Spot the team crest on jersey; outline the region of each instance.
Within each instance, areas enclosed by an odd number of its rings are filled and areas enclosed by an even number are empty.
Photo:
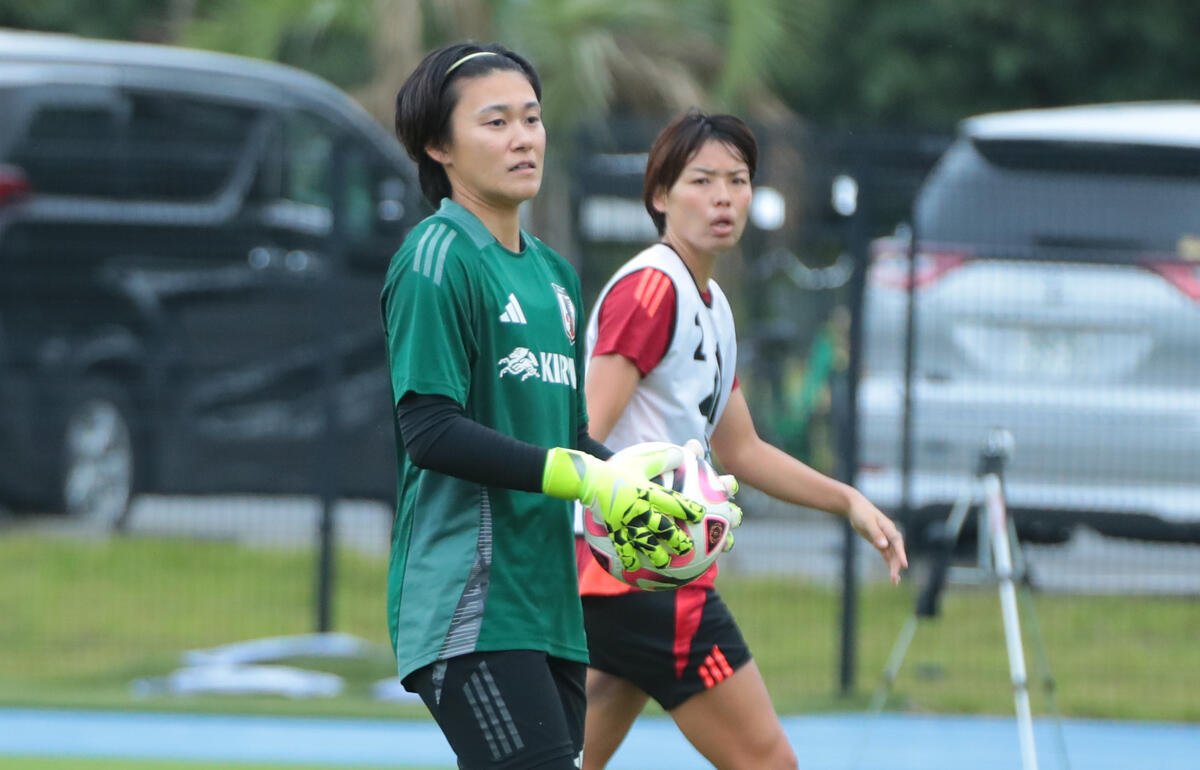
[[[567,289],[557,284],[551,283],[552,287],[556,294],[565,332],[572,345],[575,341],[576,331],[576,309]]]

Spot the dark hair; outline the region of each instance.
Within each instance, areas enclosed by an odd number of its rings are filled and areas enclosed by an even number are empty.
[[[411,158],[417,163],[421,188],[425,197],[436,207],[443,198],[451,196],[451,187],[443,166],[426,153],[426,145],[445,145],[448,141],[450,116],[458,101],[458,89],[450,87],[458,80],[483,76],[495,70],[510,70],[522,73],[529,81],[539,102],[541,98],[541,83],[536,71],[528,61],[499,44],[468,41],[446,46],[430,52],[406,79],[396,96],[395,133]]]
[[[691,110],[675,119],[661,131],[650,150],[644,178],[643,197],[645,208],[654,222],[660,236],[665,232],[665,215],[654,208],[654,198],[659,191],[669,190],[679,178],[687,164],[708,140],[717,140],[736,152],[748,166],[750,178],[754,179],[757,163],[757,143],[751,130],[740,118],[726,114],[709,114],[696,110]]]

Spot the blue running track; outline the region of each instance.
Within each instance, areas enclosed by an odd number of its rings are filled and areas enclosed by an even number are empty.
[[[454,765],[453,757],[433,723],[419,720],[369,720],[57,710],[0,709],[0,756],[115,758],[309,764],[327,767],[403,767],[407,765]],[[960,770],[1020,770],[1016,724],[1012,718],[885,714],[873,720],[860,713],[786,717],[783,722],[803,768],[815,770]],[[1138,767],[1159,770],[1200,770],[1200,725],[1065,719],[1062,727],[1070,764],[1063,763],[1054,722],[1039,720],[1036,734],[1040,770],[1130,770]],[[650,766],[675,770],[701,770],[710,767],[682,738],[671,721],[663,717],[642,717],[610,765],[610,770],[642,770]]]

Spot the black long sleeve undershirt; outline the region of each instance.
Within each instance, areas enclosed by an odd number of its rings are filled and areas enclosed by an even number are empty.
[[[461,405],[446,396],[407,393],[396,406],[396,418],[407,453],[415,466],[485,485],[541,493],[547,449],[510,437],[467,417]],[[613,454],[607,447],[591,438],[584,423],[579,430],[576,448],[605,460]]]

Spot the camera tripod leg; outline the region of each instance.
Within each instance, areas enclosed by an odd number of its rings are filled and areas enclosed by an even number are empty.
[[[1034,646],[1036,665],[1044,696],[1055,723],[1058,752],[1061,759],[1061,767],[1065,770],[1070,770],[1069,755],[1067,751],[1061,713],[1058,708],[1056,698],[1056,684],[1051,671],[1043,636],[1035,606],[1031,584],[1028,578],[1027,564],[1016,531],[1014,522],[1009,517],[1008,528],[1010,541],[1015,544],[1013,556],[1015,569],[1021,577],[1018,595],[1023,613],[1027,619],[1029,627],[1029,635]]]
[[[869,711],[872,717],[876,716],[882,711],[891,692],[905,656],[915,634],[919,621],[915,614],[910,616],[903,627],[892,649],[879,686],[873,696]]]
[[[984,478],[989,533],[998,578],[1004,631],[1010,666],[1023,768],[1027,770],[1037,770],[1037,760],[1032,721],[1032,715],[1027,686],[1027,678],[1014,583],[1012,561],[1002,486],[998,475],[990,474]]]
[[[856,770],[861,766],[862,754],[869,742],[876,720],[880,715],[891,693],[894,683],[919,624],[918,616],[914,612],[907,620],[894,644],[879,685],[874,694],[868,711],[866,732],[854,751],[847,769]]]

